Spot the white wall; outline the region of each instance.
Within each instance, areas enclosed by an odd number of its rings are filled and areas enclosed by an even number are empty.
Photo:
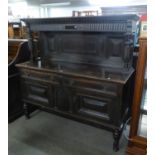
[[[100,14],[101,12],[101,11],[100,7],[103,6],[110,4],[111,4],[110,1],[115,1],[115,6],[117,3],[120,4],[115,0],[108,0],[104,1],[100,0],[94,0],[91,2],[102,2],[102,5],[98,5],[92,6],[88,4],[88,6],[82,6],[84,7],[76,6],[68,6],[64,7],[60,6],[54,7],[48,6],[44,7],[40,5],[36,6],[30,6],[25,2],[10,3],[8,6],[10,6],[12,10],[14,16],[17,17],[23,18],[24,17],[29,17],[33,18],[38,17],[67,17],[72,16],[72,11],[76,11],[93,10],[98,10]],[[146,0],[130,0],[130,4],[134,5],[144,3],[146,4]],[[120,0],[118,1],[122,1],[124,0]]]
[[[32,17],[30,18],[35,18],[40,17],[40,8],[38,7],[28,7],[27,10],[27,16]]]
[[[89,6],[91,7],[87,6],[89,7],[62,7],[56,8],[52,7],[54,8],[49,8],[49,17],[67,17],[72,16],[72,11],[81,11],[92,10],[97,11],[95,10],[99,11],[100,14],[101,12],[101,11],[100,7],[93,7]]]
[[[17,3],[11,3],[8,5],[11,9],[13,13],[13,16],[16,17],[24,18],[27,17],[35,18],[36,17],[61,17],[72,16],[72,12],[73,10],[77,11],[92,10],[98,10],[100,13],[101,11],[100,7],[94,7],[90,6],[84,7],[48,7],[30,6],[25,2],[19,2]]]
[[[32,17],[40,17],[40,8],[36,6],[30,6],[26,4],[28,3],[24,2],[20,2],[16,3],[11,3],[7,5],[11,8],[13,15],[13,17],[17,18]]]

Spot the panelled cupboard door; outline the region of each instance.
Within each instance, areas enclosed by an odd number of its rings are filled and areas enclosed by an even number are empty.
[[[22,90],[23,90],[22,92],[23,100],[29,101],[35,104],[37,104],[43,106],[48,106],[53,107],[54,105],[54,90],[53,86],[48,83],[41,81],[37,80],[37,81],[33,79],[29,78],[22,78],[21,82]]]
[[[102,97],[97,96],[90,94],[92,95],[82,92],[76,92],[76,94],[74,96],[74,100],[73,109],[74,113],[83,117],[89,118],[93,120],[97,120],[99,122],[103,122],[116,124],[115,119],[116,121],[116,118],[114,119],[115,116],[114,116],[117,112],[115,108],[115,106],[117,103],[118,102],[113,102],[117,99],[115,98],[109,98],[104,96]]]

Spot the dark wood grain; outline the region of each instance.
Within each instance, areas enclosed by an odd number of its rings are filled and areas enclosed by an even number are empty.
[[[126,121],[130,115],[131,102],[132,95],[130,85],[133,78],[134,69],[132,67],[133,45],[133,23],[137,20],[137,16],[133,15],[123,15],[121,16],[86,17],[70,18],[60,18],[38,19],[23,19],[26,23],[29,29],[29,47],[31,51],[31,61],[15,65],[21,70],[22,92],[22,101],[26,104],[25,113],[26,117],[29,117],[28,108],[27,104],[34,105],[40,109],[96,126],[97,127],[102,127],[113,132],[114,138],[114,142],[113,147],[114,151],[118,151],[119,147],[119,141]],[[38,39],[33,36],[34,32],[38,33]]]

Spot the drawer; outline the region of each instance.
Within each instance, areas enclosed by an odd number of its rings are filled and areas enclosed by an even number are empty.
[[[54,90],[52,86],[52,85],[49,84],[45,82],[33,80],[31,79],[24,79],[24,77],[21,81],[22,92],[22,96],[24,100],[27,100],[33,102],[35,104],[37,104],[47,106],[54,106]]]
[[[22,76],[30,77],[34,78],[32,77],[37,78],[48,80],[53,79],[53,74],[49,73],[45,73],[40,71],[26,70],[23,69],[21,72],[22,72]]]
[[[56,79],[54,74],[50,73],[46,73],[38,71],[28,70],[22,70],[22,78],[32,80],[40,81],[49,83],[54,84],[58,84],[57,80]]]
[[[101,95],[99,96],[105,95],[115,97],[118,95],[119,86],[118,85],[114,83],[102,82],[87,80],[75,80],[73,83],[73,85],[76,91],[77,90],[83,92],[88,92],[92,94]]]

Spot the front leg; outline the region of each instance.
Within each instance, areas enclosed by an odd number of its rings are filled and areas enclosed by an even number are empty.
[[[29,108],[27,103],[24,103],[24,112],[26,119],[29,119],[30,118],[29,113]]]
[[[114,151],[118,151],[119,149],[119,141],[122,134],[125,126],[128,120],[129,115],[127,114],[129,113],[127,108],[124,115],[124,116],[122,120],[122,124],[120,126],[118,130],[118,128],[114,130],[113,135],[114,139],[113,148]]]
[[[115,129],[113,133],[114,142],[113,143],[113,149],[116,153],[119,149],[119,142],[121,133],[119,129]]]

